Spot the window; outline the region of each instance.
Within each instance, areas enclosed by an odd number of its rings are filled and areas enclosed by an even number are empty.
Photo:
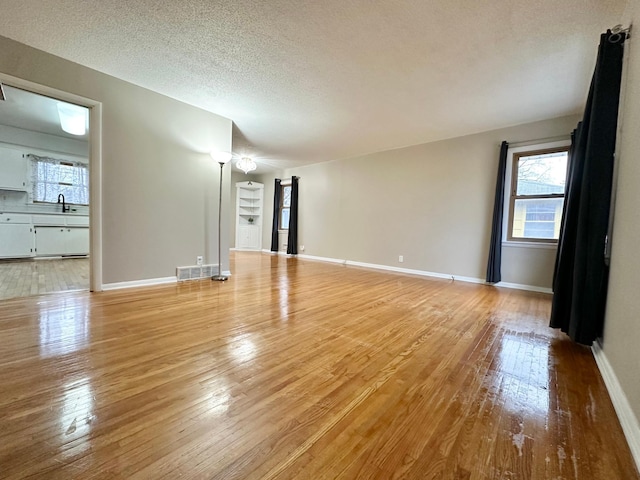
[[[32,198],[34,202],[42,202],[57,203],[59,194],[64,194],[66,204],[89,205],[89,177],[87,165],[77,162],[71,162],[33,155],[28,155],[31,161],[32,183]]]
[[[508,240],[525,241],[554,242],[558,241],[563,208],[568,157],[568,146],[549,149],[514,153],[513,159],[508,235]]]
[[[281,188],[280,202],[280,207],[279,228],[282,230],[288,230],[289,226],[290,211],[291,201],[291,185],[282,185]]]

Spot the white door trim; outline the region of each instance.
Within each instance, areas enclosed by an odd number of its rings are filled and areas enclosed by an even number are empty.
[[[90,152],[89,157],[90,179],[90,203],[89,207],[90,231],[90,291],[102,291],[102,192],[101,188],[102,182],[102,103],[94,100],[59,90],[16,77],[0,73],[0,82],[5,84],[64,101],[84,106],[90,109]]]

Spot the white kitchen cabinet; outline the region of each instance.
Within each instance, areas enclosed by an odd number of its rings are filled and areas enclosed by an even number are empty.
[[[89,228],[75,227],[67,227],[65,247],[66,254],[71,255],[85,255],[89,253]]]
[[[34,243],[32,227],[30,224],[16,223],[2,223],[0,226],[0,258],[10,258],[29,257],[33,256]]]
[[[260,183],[251,182],[240,182],[236,183],[236,249],[247,250],[261,250],[262,244],[263,202],[264,185]]]
[[[36,256],[82,255],[89,254],[89,228],[82,227],[40,226],[36,228]]]
[[[66,227],[57,226],[55,227],[36,227],[36,232],[35,236],[36,242],[36,256],[45,256],[62,255],[65,251],[65,231]]]
[[[27,191],[27,161],[22,152],[18,150],[0,147],[0,190],[8,190]]]

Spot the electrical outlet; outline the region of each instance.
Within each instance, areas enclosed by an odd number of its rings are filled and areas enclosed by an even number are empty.
[[[198,266],[202,266],[203,262],[203,256],[197,256],[197,264]]]
[[[305,250],[305,246],[303,245],[300,246],[300,251],[304,251]]]
[[[403,255],[401,255],[398,257],[398,261],[401,263],[405,262],[404,261],[404,259]]]

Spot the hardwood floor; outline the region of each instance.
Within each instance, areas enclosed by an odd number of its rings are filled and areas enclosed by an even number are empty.
[[[226,282],[199,281],[167,286],[90,294],[81,292],[0,301],[0,477],[4,479],[414,479],[639,479],[627,444],[589,349],[571,343],[564,335],[547,327],[550,304],[548,295],[449,281],[412,277],[261,254],[237,253],[232,257],[233,276]]]
[[[12,298],[74,290],[89,290],[89,259],[85,257],[76,258],[30,260],[0,260],[0,300]]]

